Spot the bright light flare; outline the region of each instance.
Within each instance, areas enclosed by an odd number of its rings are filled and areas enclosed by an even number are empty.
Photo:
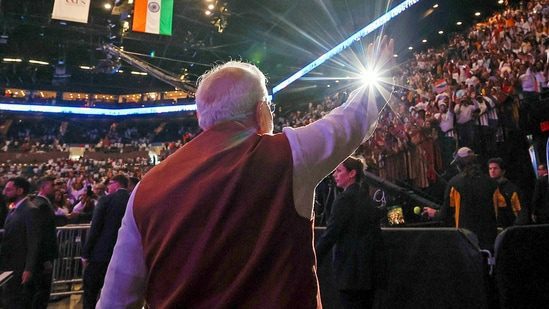
[[[300,70],[277,85],[272,89],[272,93],[275,94],[320,65],[329,59],[343,51],[354,43],[382,26],[421,0],[406,0],[401,3],[372,22],[365,27],[358,31],[336,46]]]
[[[391,89],[394,89],[393,71],[395,68],[394,53],[386,53],[391,50],[385,50],[386,47],[383,42],[377,41],[370,45],[363,55],[358,54],[354,54],[355,60],[350,62],[347,66],[353,70],[346,73],[352,76],[347,79],[352,80],[350,84],[346,83],[346,87],[354,88],[358,87],[365,90],[370,102],[379,95],[386,103],[390,98]]]
[[[360,80],[364,86],[372,86],[379,87],[380,76],[378,72],[374,70],[370,69],[367,69],[362,72],[360,76]]]

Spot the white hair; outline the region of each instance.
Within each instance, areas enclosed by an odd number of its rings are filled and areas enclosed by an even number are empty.
[[[216,66],[209,71],[203,74],[198,80],[198,87],[196,93],[196,100],[199,122],[199,126],[204,130],[208,129],[218,123],[229,120],[236,119],[242,119],[250,115],[255,112],[256,103],[267,99],[266,79],[263,73],[254,65],[238,61],[229,61],[229,62]]]

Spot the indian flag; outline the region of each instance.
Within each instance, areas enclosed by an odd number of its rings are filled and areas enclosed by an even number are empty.
[[[135,0],[133,24],[132,30],[136,32],[141,32],[165,35],[172,35],[173,2],[174,0]]]

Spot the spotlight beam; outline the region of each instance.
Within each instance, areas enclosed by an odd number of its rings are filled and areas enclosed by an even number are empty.
[[[397,6],[375,20],[327,52],[285,80],[280,83],[272,89],[272,94],[275,94],[323,63],[332,57],[338,54],[348,47],[354,42],[359,40],[380,27],[413,5],[421,0],[406,0]]]

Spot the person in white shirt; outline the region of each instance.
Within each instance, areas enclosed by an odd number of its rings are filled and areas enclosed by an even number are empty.
[[[468,97],[465,97],[458,102],[457,101],[454,110],[456,117],[458,136],[459,146],[464,147],[476,148],[475,146],[477,134],[476,133],[476,127],[475,123],[476,119],[474,113],[479,110],[478,104],[476,100],[472,100]]]
[[[434,119],[438,121],[438,125],[440,129],[439,139],[438,139],[442,155],[443,163],[445,167],[448,167],[453,159],[453,154],[456,149],[457,139],[457,133],[454,126],[455,119],[455,115],[451,106],[449,109],[450,99],[446,96],[440,99],[438,103],[439,112],[434,115]]]
[[[521,66],[521,70],[522,74],[518,77],[521,83],[522,91],[525,98],[533,96],[537,92],[539,92],[539,87],[538,87],[535,75],[532,73],[531,68],[524,64],[522,65]]]

